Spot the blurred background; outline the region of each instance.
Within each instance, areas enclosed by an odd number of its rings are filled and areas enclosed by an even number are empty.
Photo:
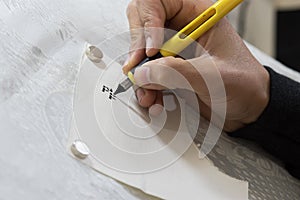
[[[300,0],[244,0],[244,2],[228,16],[229,19],[243,38],[267,54],[275,58],[284,64],[300,72],[300,49],[299,51],[300,43]]]

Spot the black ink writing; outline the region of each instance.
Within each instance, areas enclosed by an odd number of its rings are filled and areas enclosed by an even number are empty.
[[[108,98],[111,100],[115,100],[116,98],[114,94],[113,93],[113,89],[110,88],[104,85],[103,84],[102,91],[104,93],[108,93],[109,94]]]

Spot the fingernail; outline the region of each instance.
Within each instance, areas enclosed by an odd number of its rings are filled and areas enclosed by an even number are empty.
[[[152,116],[156,117],[160,115],[163,111],[164,109],[162,105],[158,104],[156,104],[152,105],[149,109],[149,114]]]
[[[139,102],[141,102],[145,94],[144,90],[142,88],[138,88],[136,91],[136,95]]]
[[[128,56],[123,65],[122,66],[123,73],[126,74],[128,73],[129,69],[128,65],[131,58],[129,55]]]
[[[151,49],[155,47],[153,47],[153,42],[151,37],[148,36],[146,39],[146,53],[148,54]]]
[[[150,71],[149,67],[142,67],[144,66],[137,68],[134,73],[134,77],[136,84],[136,85],[141,86],[143,86],[150,83],[149,72]]]

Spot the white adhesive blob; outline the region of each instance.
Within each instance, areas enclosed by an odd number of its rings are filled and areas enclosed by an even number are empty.
[[[86,54],[89,59],[93,62],[97,63],[101,62],[102,58],[103,58],[103,54],[101,50],[98,48],[94,46],[89,46],[86,51]]]
[[[72,144],[71,147],[71,151],[73,154],[75,156],[80,159],[85,159],[90,153],[89,149],[86,144],[79,140],[75,140]]]

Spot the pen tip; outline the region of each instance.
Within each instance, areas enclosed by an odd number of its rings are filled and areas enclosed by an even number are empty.
[[[128,77],[127,79],[126,79],[119,84],[115,92],[114,91],[114,95],[116,95],[120,93],[124,92],[130,88],[133,84]]]
[[[115,92],[114,91],[114,96],[118,94],[126,91],[125,88],[124,88],[120,85],[118,85],[118,86]]]

